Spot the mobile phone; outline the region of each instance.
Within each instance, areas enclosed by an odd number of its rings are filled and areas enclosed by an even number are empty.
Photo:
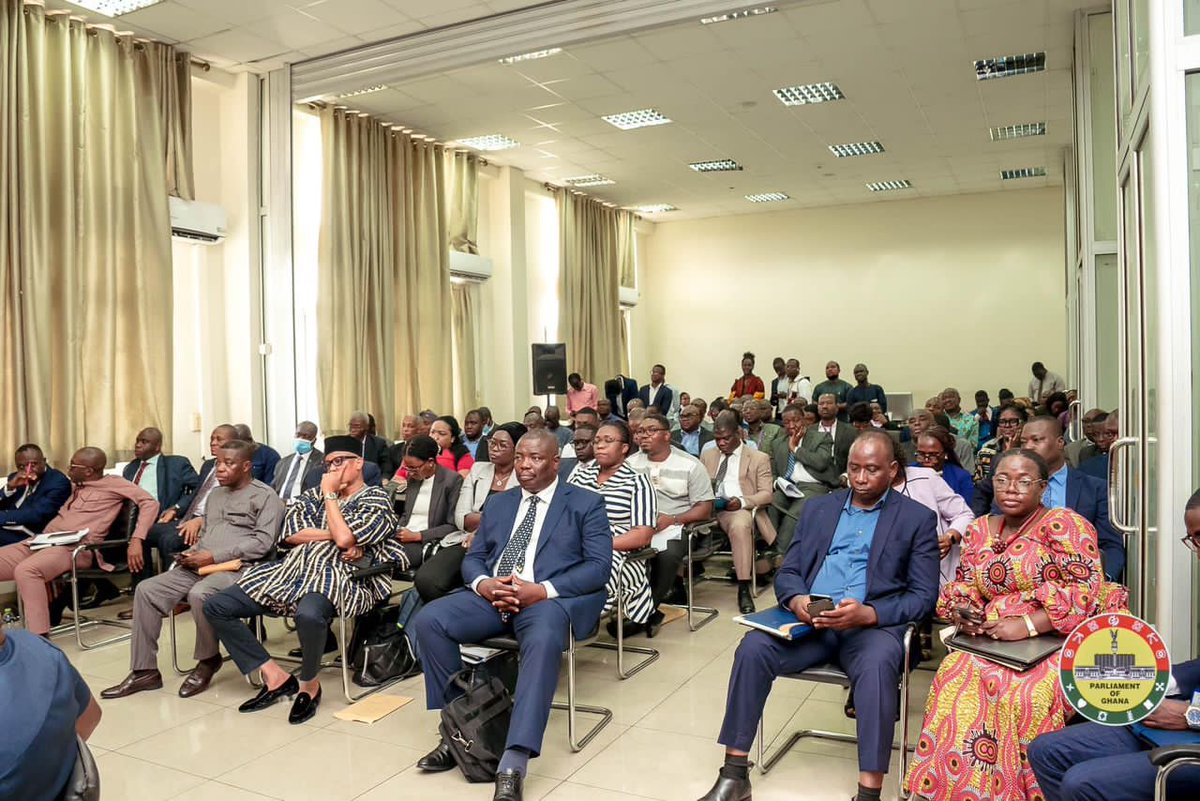
[[[957,607],[955,610],[961,618],[975,624],[980,624],[984,622],[984,616],[970,607],[964,606],[962,607]]]
[[[809,603],[806,608],[809,616],[813,618],[826,611],[831,611],[835,608],[831,597],[822,595],[811,594]]]

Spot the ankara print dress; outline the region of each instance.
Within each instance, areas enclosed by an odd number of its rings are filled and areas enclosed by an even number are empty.
[[[1064,727],[1068,707],[1058,685],[1058,653],[1023,674],[963,652],[950,652],[937,671],[926,705],[924,723],[906,780],[907,787],[918,796],[941,801],[949,800],[1040,801],[1044,797],[1027,762],[1026,747],[1036,736]],[[1013,536],[1002,531],[1001,518],[976,518],[963,537],[961,562],[955,580],[943,586],[937,607],[937,616],[949,619],[953,608],[970,604],[983,609],[988,620],[1025,615],[1044,608],[1057,632],[1067,635],[1081,622],[1099,611],[1101,596],[1108,609],[1125,606],[1125,593],[1104,588],[1096,532],[1090,523],[1069,509],[1057,508],[1031,520]]]

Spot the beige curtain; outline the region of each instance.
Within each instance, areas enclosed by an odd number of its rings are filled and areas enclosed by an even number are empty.
[[[447,151],[445,155],[448,186],[447,194],[450,246],[452,250],[473,254],[478,254],[477,226],[478,208],[478,156],[462,151]]]
[[[477,323],[479,308],[479,286],[472,283],[452,284],[452,311],[454,391],[454,412],[461,420],[469,410],[477,407],[481,401],[478,390]]]
[[[632,231],[633,217],[629,212],[612,209],[583,196],[560,189],[557,198],[560,232],[560,276],[559,280],[560,334],[566,344],[569,369],[596,383],[615,375],[621,368],[621,325],[618,290],[622,267],[626,258],[632,261],[632,255],[625,256],[625,249],[632,249],[632,234],[622,237],[622,227],[627,224]]]
[[[19,442],[38,441],[53,461],[63,467],[73,450],[86,444],[101,447],[111,454],[127,449],[138,428],[153,424],[170,433],[172,420],[171,250],[168,191],[191,195],[189,85],[187,56],[163,45],[140,42],[11,0],[0,0],[0,327],[3,376],[0,380],[0,453],[10,454]]]
[[[635,233],[636,217],[632,214],[623,212],[618,215],[618,250],[620,286],[628,288],[636,288],[636,270]]]
[[[445,409],[451,404],[451,329],[448,231],[444,148],[395,132],[371,117],[342,109],[322,109],[323,193],[318,268],[318,397],[323,430],[341,432],[352,411],[363,408],[376,414],[379,432],[390,436],[402,415],[424,408]]]

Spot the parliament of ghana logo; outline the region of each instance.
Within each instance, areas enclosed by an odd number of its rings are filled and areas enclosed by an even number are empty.
[[[1060,682],[1065,695],[1072,707],[1086,719],[1102,724],[1117,726],[1138,722],[1151,714],[1165,697],[1170,677],[1170,660],[1164,643],[1152,626],[1138,618],[1128,614],[1106,614],[1094,617],[1080,624],[1069,636],[1061,651]]]

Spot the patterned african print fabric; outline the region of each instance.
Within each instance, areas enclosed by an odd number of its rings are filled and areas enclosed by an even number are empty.
[[[1026,747],[1036,736],[1064,727],[1068,708],[1058,685],[1059,655],[1055,655],[1023,674],[962,652],[951,652],[938,669],[927,701],[924,724],[906,782],[914,793],[934,800],[1039,801],[1044,797],[1027,762]],[[1013,539],[1001,532],[999,518],[981,517],[974,521],[963,537],[961,562],[955,579],[942,589],[937,608],[938,617],[949,618],[954,607],[970,604],[983,609],[988,620],[1019,616],[1044,608],[1057,632],[1065,634],[1099,610],[1101,594],[1111,609],[1126,605],[1125,593],[1104,588],[1096,532],[1089,522],[1068,509],[1058,508],[1027,524]]]

